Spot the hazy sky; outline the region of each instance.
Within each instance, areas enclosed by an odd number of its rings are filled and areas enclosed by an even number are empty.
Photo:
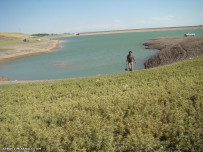
[[[34,33],[70,33],[77,32],[100,31],[130,29],[150,28],[159,27],[189,26],[196,25],[203,25],[203,0],[0,0],[0,32],[17,32],[33,34]]]

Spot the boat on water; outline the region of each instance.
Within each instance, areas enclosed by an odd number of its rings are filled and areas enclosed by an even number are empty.
[[[188,33],[184,35],[186,37],[191,36],[195,36],[195,34],[193,33]]]

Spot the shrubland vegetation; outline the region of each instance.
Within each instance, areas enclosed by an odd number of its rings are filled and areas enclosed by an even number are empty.
[[[47,33],[39,33],[37,34],[32,34],[32,36],[36,36],[40,37],[45,36],[49,36],[49,34]]]
[[[0,127],[1,133],[0,135],[1,147],[41,147],[43,151],[49,152],[80,151],[102,151],[106,152],[119,151],[125,152],[134,151],[202,151],[203,144],[202,139],[202,89],[203,56],[198,58],[167,66],[150,69],[110,75],[55,81],[51,82],[25,84],[5,85],[0,85]]]

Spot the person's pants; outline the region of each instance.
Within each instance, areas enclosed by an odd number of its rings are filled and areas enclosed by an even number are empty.
[[[130,62],[128,63],[129,71],[131,71],[133,70],[133,62]]]

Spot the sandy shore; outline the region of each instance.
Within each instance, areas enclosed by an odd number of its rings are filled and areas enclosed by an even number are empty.
[[[203,54],[203,37],[164,37],[166,38],[153,39],[149,42],[144,43],[145,46],[150,49],[157,49],[161,51],[150,57],[144,64],[145,68],[151,68],[164,65],[170,64],[188,59],[193,59],[191,58],[197,57]]]
[[[0,82],[3,81],[9,81],[9,78],[8,77],[0,76]]]
[[[42,41],[33,43],[27,42],[22,43],[18,44],[13,44],[2,46],[0,47],[1,49],[5,49],[7,51],[4,51],[0,52],[0,63],[6,62],[17,59],[29,56],[37,55],[51,52],[60,48],[60,46],[59,45],[64,42],[66,41],[64,40],[57,40],[43,39]]]
[[[50,38],[44,38],[40,41],[28,42],[11,44],[0,46],[0,49],[5,50],[7,51],[1,51],[0,54],[0,64],[6,62],[13,60],[30,56],[42,54],[51,52],[60,48],[60,44],[65,42],[65,40],[50,40]],[[4,76],[1,76],[0,74],[0,82],[5,81],[9,81],[9,78]]]
[[[203,29],[203,26],[185,26],[181,27],[172,27],[156,28],[152,28],[138,29],[122,30],[108,31],[94,32],[80,33],[80,35],[91,35],[104,34],[125,33],[141,32],[145,32],[156,31],[167,31],[176,30],[180,30],[195,29]]]

